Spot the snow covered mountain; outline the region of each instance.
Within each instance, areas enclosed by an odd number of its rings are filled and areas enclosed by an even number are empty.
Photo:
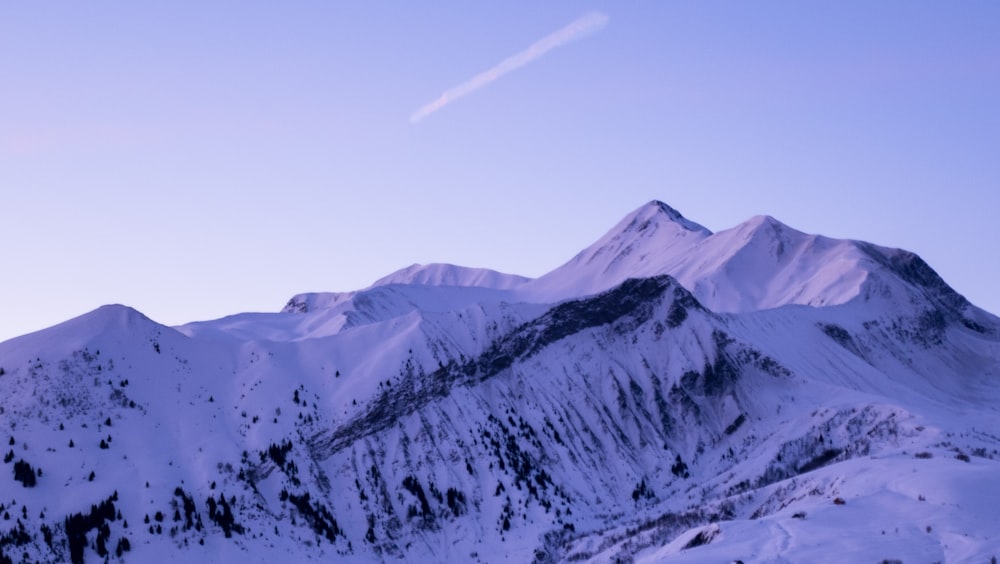
[[[511,289],[529,281],[528,277],[506,274],[487,269],[462,267],[448,264],[432,264],[426,265],[414,264],[409,267],[402,269],[375,282],[372,286],[394,284],[443,286],[483,287],[497,289]]]
[[[763,216],[714,234],[661,202],[650,202],[561,267],[537,279],[448,265],[413,265],[356,292],[300,294],[277,313],[247,313],[170,328],[124,306],[107,306],[49,329],[0,343],[0,423],[6,435],[5,476],[0,476],[0,561],[88,561],[124,559],[145,562],[289,561],[554,562],[880,561],[884,559],[985,562],[1000,554],[1000,481],[1000,320],[963,299],[915,254],[865,243],[808,235]]]

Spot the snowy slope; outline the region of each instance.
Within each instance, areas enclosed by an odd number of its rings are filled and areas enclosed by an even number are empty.
[[[107,306],[57,326],[0,344],[0,424],[8,455],[0,481],[0,554],[15,561],[99,561],[105,555],[140,562],[406,561],[537,562],[576,561],[987,561],[1000,552],[995,509],[1000,498],[1000,320],[968,303],[911,252],[801,233],[765,216],[714,234],[658,201],[643,206],[570,262],[537,280],[448,265],[410,266],[354,293],[296,295],[281,313],[246,313],[170,329],[125,306]]]
[[[463,286],[482,287],[496,289],[511,289],[521,285],[531,279],[525,277],[502,273],[488,269],[463,267],[449,264],[439,264],[414,264],[391,274],[376,281],[373,286],[393,284],[445,286]]]
[[[637,209],[622,220],[600,239],[555,270],[523,286],[525,298],[551,302],[567,298],[592,294],[611,288],[630,278],[641,278],[669,273],[669,267],[677,258],[688,252],[697,244],[711,235],[709,230],[683,217],[680,213],[661,202],[653,201]]]
[[[524,300],[549,302],[601,292],[629,279],[669,274],[692,292],[702,304],[716,312],[747,312],[789,305],[832,306],[870,297],[874,294],[911,293],[911,286],[936,291],[947,287],[927,265],[912,253],[851,240],[838,240],[800,232],[768,216],[757,216],[735,227],[713,234],[660,202],[651,202],[633,212],[603,237],[564,265],[520,288],[519,297]]]

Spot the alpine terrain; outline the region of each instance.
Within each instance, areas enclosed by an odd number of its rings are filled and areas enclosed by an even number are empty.
[[[5,562],[326,562],[825,562],[990,562],[1000,551],[1000,319],[966,301],[914,253],[858,241],[811,236],[763,215],[716,234],[656,201],[642,206],[565,264],[537,279],[444,264],[410,266],[355,292],[297,294],[278,313],[248,313],[175,327],[161,325],[128,307],[112,304],[45,330],[0,343],[0,561]]]

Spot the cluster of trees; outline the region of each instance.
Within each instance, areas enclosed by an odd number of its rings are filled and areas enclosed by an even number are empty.
[[[266,454],[261,453],[261,462],[265,461],[265,456],[268,457],[281,468],[285,468],[287,454],[289,453],[293,446],[290,440],[286,440],[279,445],[274,443],[270,444]]]
[[[18,520],[17,527],[13,528],[9,531],[5,533],[0,533],[0,564],[13,564],[13,560],[8,556],[4,554],[4,547],[9,546],[19,547],[29,543],[33,540],[26,530],[22,522]]]
[[[466,512],[466,499],[464,493],[454,488],[449,487],[446,493],[447,504],[456,518],[457,517]]]
[[[336,520],[325,506],[318,502],[311,503],[310,494],[307,492],[300,496],[283,490],[280,495],[281,501],[289,501],[294,505],[316,534],[321,536],[334,543],[337,535],[344,535]]]
[[[96,548],[98,555],[105,558],[110,554],[106,546],[111,534],[108,522],[114,522],[118,515],[114,503],[118,498],[117,490],[109,498],[96,505],[92,505],[89,514],[78,513],[69,515],[65,520],[64,524],[70,551],[70,558],[73,564],[82,564],[84,550],[87,545],[86,535],[89,531],[97,529]],[[130,543],[123,537],[118,543],[115,553],[119,556],[124,552],[130,550]]]
[[[427,518],[433,518],[429,504],[423,489],[416,476],[408,475],[403,479],[402,484],[405,489],[417,498],[420,504],[419,514]],[[408,517],[412,517],[418,514],[416,506],[411,506],[408,512]]]
[[[174,492],[175,497],[179,497],[182,503],[184,514],[184,525],[183,530],[187,531],[193,527],[200,532],[203,526],[201,516],[197,511],[193,497],[186,494],[182,488],[177,487]],[[181,521],[181,517],[179,509],[175,509],[174,521],[177,522]]]
[[[36,472],[31,465],[22,459],[14,463],[14,480],[21,482],[24,487],[34,487],[36,484]],[[39,469],[37,474],[41,475],[41,470]]]
[[[640,499],[652,499],[654,496],[654,492],[647,484],[643,478],[632,492],[632,498],[637,504]]]
[[[301,483],[297,476],[298,468],[294,461],[287,456],[293,446],[292,442],[287,439],[280,444],[271,443],[266,453],[262,451],[260,454],[261,463],[270,458],[290,479],[292,484],[296,486],[300,485]]]
[[[224,495],[220,494],[218,501],[209,495],[206,501],[209,511],[209,518],[223,529],[226,538],[231,538],[233,532],[240,534],[244,534],[245,530],[241,524],[235,522],[235,518],[231,509],[231,504],[235,504],[235,497],[233,497],[231,502],[227,502]]]
[[[686,464],[681,458],[679,454],[677,454],[674,462],[671,466],[671,472],[676,476],[681,478],[688,479],[690,475],[688,468]]]

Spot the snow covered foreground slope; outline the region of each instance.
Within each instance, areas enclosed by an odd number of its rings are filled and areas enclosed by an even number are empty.
[[[52,328],[0,344],[0,420],[5,462],[0,479],[0,552],[12,561],[262,562],[319,560],[436,562],[677,561],[987,561],[1000,554],[1000,385],[1000,320],[966,302],[913,253],[804,234],[763,216],[715,235],[662,203],[651,201],[565,265],[536,280],[449,265],[414,265],[354,293],[296,295],[280,314],[244,314],[170,329],[125,306],[107,306]]]

